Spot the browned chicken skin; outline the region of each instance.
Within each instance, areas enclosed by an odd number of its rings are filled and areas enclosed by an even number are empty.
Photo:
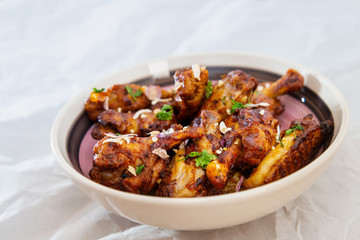
[[[290,69],[280,78],[274,82],[264,82],[259,85],[253,95],[252,94],[251,102],[256,104],[257,103],[264,102],[269,103],[268,109],[274,117],[279,116],[285,109],[284,104],[276,97],[286,94],[300,90],[304,85],[304,77],[299,73],[296,70]]]
[[[290,69],[276,82],[259,84],[256,79],[239,70],[230,72],[212,88],[212,94],[207,94],[208,78],[208,71],[203,67],[192,65],[194,67],[176,71],[174,77],[175,83],[174,89],[165,90],[158,86],[115,85],[106,91],[92,93],[85,104],[85,109],[91,121],[99,120],[93,125],[92,136],[96,139],[101,139],[94,148],[93,166],[89,174],[91,179],[106,186],[128,192],[144,194],[154,194],[167,197],[194,197],[212,195],[238,191],[243,180],[253,170],[249,178],[244,181],[242,189],[247,189],[271,182],[290,174],[309,163],[319,149],[324,139],[331,135],[334,125],[329,121],[319,124],[309,116],[294,121],[290,127],[300,124],[304,129],[297,129],[287,136],[282,132],[284,148],[276,144],[278,120],[274,118],[284,111],[284,106],[277,97],[301,89],[305,80],[297,71]],[[174,110],[171,120],[159,120],[155,114],[166,104],[172,106]],[[197,157],[188,157],[191,152],[202,153],[206,151],[211,157],[207,166],[197,166]],[[184,128],[176,122],[187,123],[191,125]],[[237,103],[240,107],[236,110],[231,106]]]
[[[179,121],[187,121],[192,120],[200,108],[204,98],[205,94],[205,87],[207,86],[208,78],[208,71],[204,68],[200,69],[200,66],[198,66],[199,76],[196,76],[196,69],[189,68],[181,70],[177,70],[174,75],[175,85],[174,87],[176,92],[175,101],[177,103],[176,107],[178,112],[177,117]]]
[[[273,98],[281,95],[299,90],[303,87],[304,83],[304,78],[300,73],[293,69],[289,69],[280,79],[273,83],[268,87],[264,88],[263,92],[266,96],[271,97]]]
[[[165,133],[160,133],[155,136],[145,137],[138,137],[133,135],[129,135],[106,137],[99,141],[94,148],[94,164],[89,174],[91,179],[101,184],[117,189],[129,192],[145,194],[153,189],[162,172],[170,161],[167,151],[178,145],[185,140],[191,138],[196,138],[204,133],[204,128],[200,126],[196,126],[181,130],[182,126],[178,125],[173,125],[172,130]],[[136,168],[143,165],[143,170],[139,174],[134,173]]]
[[[254,108],[250,109],[244,108],[237,110],[224,121],[226,127],[231,129],[222,136],[222,140],[225,142],[224,146],[224,150],[220,155],[217,160],[212,161],[207,167],[206,172],[208,179],[217,190],[223,190],[223,189],[227,183],[229,172],[235,166],[246,169],[257,166],[275,144],[277,120],[273,118],[269,111],[262,107],[260,108]]]
[[[116,111],[112,110],[105,111],[99,114],[99,123],[94,124],[91,135],[96,139],[100,139],[104,137],[106,133],[110,133],[129,134],[133,133],[139,136],[147,136],[149,132],[167,130],[173,124],[177,122],[174,113],[171,120],[159,120],[153,110],[148,109],[146,110],[141,110],[135,113],[120,113]]]
[[[100,92],[101,93],[92,92],[90,96],[86,102],[84,107],[90,120],[92,121],[96,121],[99,114],[104,111],[110,109],[114,109],[116,110],[121,109],[122,112],[135,111],[149,107],[151,103],[149,99],[145,95],[141,86],[133,84],[126,85],[118,84],[114,85],[106,91]],[[135,95],[131,96],[126,88],[127,88]],[[141,93],[137,96],[136,92]]]
[[[252,188],[258,186],[275,181],[296,171],[308,164],[319,150],[324,140],[333,133],[333,125],[331,121],[326,121],[320,124],[313,120],[311,114],[310,114],[301,119],[294,120],[290,126],[290,128],[300,125],[304,129],[297,129],[282,138],[282,144],[278,144],[264,159],[251,175],[249,178],[244,181],[243,187],[246,189]],[[284,130],[281,134],[284,135]]]
[[[219,114],[215,112],[205,110],[201,112],[200,117],[201,121],[205,128],[205,133],[198,138],[181,145],[173,159],[171,167],[161,182],[156,193],[158,196],[175,197],[194,197],[207,195],[208,190],[205,184],[206,180],[205,171],[202,167],[196,167],[194,159],[190,158],[183,160],[190,152],[196,151],[201,153],[204,150],[211,154],[216,154],[215,150],[219,148],[221,135],[217,126],[221,119]],[[193,124],[195,124],[197,120],[195,120]]]
[[[243,103],[247,103],[251,94],[256,88],[258,82],[255,78],[248,75],[240,70],[236,70],[228,73],[225,78],[220,81],[214,86],[212,95],[207,99],[204,102],[200,110],[210,110],[215,111],[220,114],[222,119],[224,119],[229,115],[229,111],[232,104],[231,100]]]

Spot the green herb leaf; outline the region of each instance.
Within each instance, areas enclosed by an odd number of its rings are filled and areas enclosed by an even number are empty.
[[[234,113],[237,109],[240,109],[245,107],[247,106],[242,104],[242,103],[234,101],[235,100],[231,100],[232,104],[230,111],[230,113]]]
[[[208,81],[207,84],[206,88],[205,86],[205,92],[207,100],[213,92],[213,85],[211,81]]]
[[[216,156],[207,152],[207,150],[203,150],[201,153],[197,152],[198,151],[192,152],[187,156],[183,159],[181,160],[185,160],[190,157],[199,157],[195,159],[196,164],[194,165],[197,167],[201,167],[204,169],[206,169],[207,166],[212,160],[217,158]]]
[[[143,170],[145,166],[145,164],[141,165],[136,167],[136,175],[139,175]]]
[[[93,91],[96,93],[100,93],[104,91],[106,89],[102,88],[102,89],[93,88]]]
[[[140,89],[136,89],[138,90],[134,93],[132,88],[128,85],[126,85],[125,88],[127,92],[134,100],[135,101],[136,101],[136,97],[138,97],[142,95],[142,91]]]
[[[173,110],[172,106],[171,106],[167,104],[166,104],[161,108],[160,113],[159,111],[156,115],[156,119],[157,118],[160,120],[171,120],[172,118]]]
[[[286,131],[285,133],[287,136],[291,134],[293,131],[298,130],[304,130],[303,126],[299,125],[301,124],[296,124],[294,127],[287,130]]]
[[[119,136],[123,134],[117,133],[114,134],[117,136]]]

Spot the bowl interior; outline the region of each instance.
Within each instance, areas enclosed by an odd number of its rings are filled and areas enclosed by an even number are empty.
[[[88,177],[89,166],[92,162],[91,151],[95,141],[90,138],[89,130],[93,123],[88,118],[83,110],[76,120],[71,129],[70,133],[67,138],[67,153],[73,167],[81,174]],[[285,113],[279,117],[280,122],[283,128],[288,126],[292,119],[290,120],[283,115],[302,117],[308,113],[312,113],[320,121],[329,120],[333,121],[334,119],[332,113],[329,108],[321,98],[312,90],[306,85],[302,90],[285,97],[285,101],[290,100],[289,103],[285,103],[286,107]],[[240,69],[253,76],[260,82],[269,81],[275,81],[282,76],[281,75],[268,71],[245,67],[223,66],[219,67],[215,66],[207,66],[209,73],[209,79],[214,80],[221,79],[221,76],[235,69]],[[149,77],[134,80],[133,82],[140,85],[146,85],[157,84],[163,86],[173,84],[173,77],[161,77],[157,78]],[[321,152],[327,149],[332,139],[328,139],[322,148]],[[173,76],[175,70],[170,71],[170,76]],[[314,84],[314,80],[310,81]]]

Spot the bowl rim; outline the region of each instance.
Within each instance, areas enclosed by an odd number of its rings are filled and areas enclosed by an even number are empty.
[[[341,122],[337,135],[333,137],[332,141],[327,149],[311,163],[286,177],[265,185],[239,192],[219,195],[190,198],[177,198],[161,197],[131,193],[110,188],[97,183],[86,177],[74,169],[70,162],[65,158],[69,157],[63,155],[59,145],[59,134],[61,121],[67,120],[66,115],[73,103],[78,100],[81,95],[88,93],[88,89],[84,89],[68,100],[58,113],[53,123],[50,137],[52,150],[59,163],[72,178],[90,188],[102,193],[107,196],[124,199],[135,202],[160,205],[164,204],[176,206],[177,204],[196,206],[202,206],[212,204],[218,201],[235,201],[251,199],[255,196],[260,197],[270,191],[276,191],[294,183],[299,180],[303,174],[313,172],[321,165],[328,161],[338,150],[346,135],[349,125],[349,111],[348,106],[344,97],[338,88],[328,79],[323,75],[301,64],[280,58],[261,54],[244,52],[208,52],[204,53],[197,53],[158,58],[125,68],[112,75],[115,76],[126,72],[157,61],[172,61],[183,58],[200,57],[207,58],[212,57],[229,57],[256,58],[268,61],[274,61],[280,64],[288,65],[292,68],[305,70],[308,73],[314,74],[317,78],[326,83],[327,87],[332,91],[338,101],[342,111]],[[99,84],[112,76],[95,81],[93,84]],[[81,113],[72,119],[72,125],[74,123]]]

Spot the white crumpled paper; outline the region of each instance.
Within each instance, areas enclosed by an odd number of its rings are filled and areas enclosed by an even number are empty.
[[[0,157],[0,239],[208,239],[360,239],[360,163],[360,109],[359,105],[360,23],[359,13],[360,5],[358,1],[253,1],[159,1],[85,1],[81,3],[74,1],[46,1],[6,0],[0,2]],[[55,160],[50,148],[49,137],[52,123],[58,111],[69,98],[84,88],[91,88],[93,82],[128,66],[162,56],[222,50],[254,52],[281,57],[305,64],[329,77],[345,96],[349,102],[351,120],[349,134],[330,166],[312,187],[299,197],[274,213],[257,220],[237,226],[213,231],[192,232],[168,230],[137,224],[109,212],[91,200],[75,187]]]

